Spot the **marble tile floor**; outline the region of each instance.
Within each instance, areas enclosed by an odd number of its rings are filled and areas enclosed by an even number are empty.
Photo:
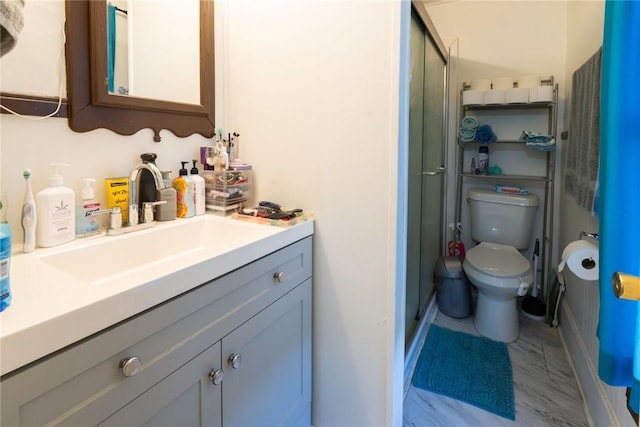
[[[586,418],[582,399],[571,367],[569,363],[557,329],[549,327],[545,322],[533,320],[520,315],[520,335],[517,341],[508,345],[513,371],[516,420],[512,421],[465,403],[411,386],[406,395],[404,402],[403,423],[405,427],[414,427],[517,426],[536,427],[549,426],[584,427],[589,425]],[[474,327],[472,318],[455,319],[438,312],[434,321],[435,324],[454,330],[479,335]]]

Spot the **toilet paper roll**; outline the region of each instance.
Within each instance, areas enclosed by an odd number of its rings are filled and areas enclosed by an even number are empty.
[[[529,93],[530,93],[529,89],[523,88],[511,88],[506,91],[506,103],[510,104],[521,103],[529,103]]]
[[[493,104],[505,104],[505,90],[493,89],[484,91],[484,97],[483,95],[484,104],[488,105]]]
[[[578,240],[567,245],[562,254],[562,258],[558,268],[559,273],[566,267],[582,280],[598,280],[599,270],[599,250],[597,246],[585,240]]]
[[[471,89],[473,90],[477,90],[482,91],[491,89],[491,85],[492,83],[490,79],[477,79],[471,81]]]
[[[554,90],[553,86],[538,86],[530,89],[530,102],[534,103],[535,102],[549,102],[553,101],[553,94]]]
[[[484,101],[483,102],[483,98],[484,90],[465,90],[462,95],[463,105],[482,105]]]
[[[500,78],[496,78],[492,79],[492,89],[506,90],[514,87],[514,78],[512,77],[498,77]]]

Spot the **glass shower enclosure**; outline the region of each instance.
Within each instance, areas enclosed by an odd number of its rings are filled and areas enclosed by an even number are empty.
[[[443,211],[445,204],[446,172],[445,124],[447,53],[424,9],[413,4],[412,11],[410,35],[411,57],[410,74],[409,150],[408,167],[407,248],[405,334],[405,348],[408,344],[435,290],[433,278],[434,266],[444,247],[443,224]]]

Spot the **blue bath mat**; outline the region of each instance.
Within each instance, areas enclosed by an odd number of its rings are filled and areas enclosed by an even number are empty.
[[[435,325],[431,325],[416,366],[413,378],[413,386],[465,402],[511,420],[515,420],[515,409],[511,363],[507,347],[504,343],[491,340],[487,338],[454,331]]]

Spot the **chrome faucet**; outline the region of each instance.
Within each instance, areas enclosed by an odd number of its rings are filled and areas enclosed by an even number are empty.
[[[153,153],[146,153],[141,155],[142,163],[134,168],[130,175],[129,182],[129,192],[130,202],[128,210],[128,220],[129,226],[134,226],[138,225],[139,211],[139,203],[138,199],[139,185],[138,181],[143,170],[149,171],[153,177],[156,190],[160,190],[165,188],[164,180],[160,171],[155,164],[156,155]],[[145,215],[145,222],[150,222],[148,219],[148,215]]]

